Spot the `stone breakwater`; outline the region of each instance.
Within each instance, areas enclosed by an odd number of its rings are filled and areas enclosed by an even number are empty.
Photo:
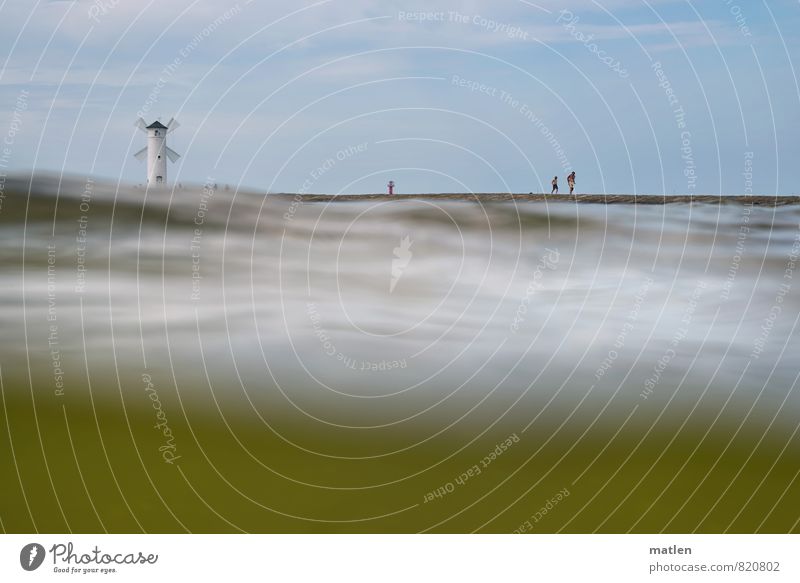
[[[419,200],[440,201],[444,200],[484,202],[506,201],[599,204],[643,204],[652,205],[675,204],[744,204],[756,206],[780,206],[800,204],[800,196],[766,195],[644,195],[618,194],[583,194],[575,196],[567,195],[496,193],[447,193],[425,194],[350,194],[346,195],[308,194],[299,195],[276,193],[269,196],[292,197],[300,197],[300,202],[344,202],[378,200]]]

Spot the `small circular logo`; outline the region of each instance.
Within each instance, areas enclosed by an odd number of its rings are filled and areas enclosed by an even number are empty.
[[[20,563],[23,569],[27,571],[33,571],[40,567],[44,560],[46,555],[44,547],[37,543],[30,543],[23,547],[20,553]]]

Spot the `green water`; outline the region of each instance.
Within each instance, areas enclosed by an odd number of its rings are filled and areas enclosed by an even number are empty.
[[[5,470],[0,510],[6,532],[488,532],[666,532],[797,532],[798,458],[795,440],[788,441],[790,419],[782,418],[766,432],[770,419],[750,419],[736,435],[739,421],[720,424],[708,432],[680,426],[675,420],[652,425],[644,418],[631,417],[624,426],[593,422],[589,412],[549,419],[523,433],[521,419],[502,421],[479,436],[452,431],[406,451],[378,458],[344,459],[297,451],[257,419],[234,411],[221,418],[169,398],[163,401],[178,458],[167,464],[158,449],[168,442],[153,426],[158,422],[152,408],[138,404],[134,394],[118,400],[90,398],[87,391],[57,400],[46,394],[33,398],[4,388],[0,463]],[[322,432],[302,435],[306,449],[349,457],[364,457],[363,437],[334,438]],[[415,435],[369,438],[389,450],[415,443]],[[492,460],[495,447],[514,434],[520,439]],[[532,518],[565,488],[569,493],[545,514]],[[477,465],[481,473],[455,480]],[[430,494],[444,487],[441,497]]]

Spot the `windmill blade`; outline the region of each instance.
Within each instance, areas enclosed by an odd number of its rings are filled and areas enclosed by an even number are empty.
[[[135,123],[135,126],[139,129],[143,131],[146,131],[147,124],[144,120],[143,118],[139,117]]]
[[[139,161],[143,161],[145,159],[147,152],[148,148],[146,147],[134,154],[134,157],[138,159]]]
[[[177,129],[180,125],[178,121],[173,117],[170,120],[166,125],[168,129],[168,133],[170,133]]]
[[[169,160],[174,163],[175,162],[180,158],[180,155],[169,147],[167,147],[166,150],[166,154]]]

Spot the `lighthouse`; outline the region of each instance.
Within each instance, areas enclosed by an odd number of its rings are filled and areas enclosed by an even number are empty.
[[[165,127],[160,121],[156,121],[149,125],[141,117],[136,121],[136,126],[147,134],[147,146],[133,155],[140,161],[147,159],[147,185],[165,185],[167,178],[167,159],[173,163],[179,159],[180,155],[168,147],[166,141],[167,135],[179,127],[178,123],[173,117]]]

